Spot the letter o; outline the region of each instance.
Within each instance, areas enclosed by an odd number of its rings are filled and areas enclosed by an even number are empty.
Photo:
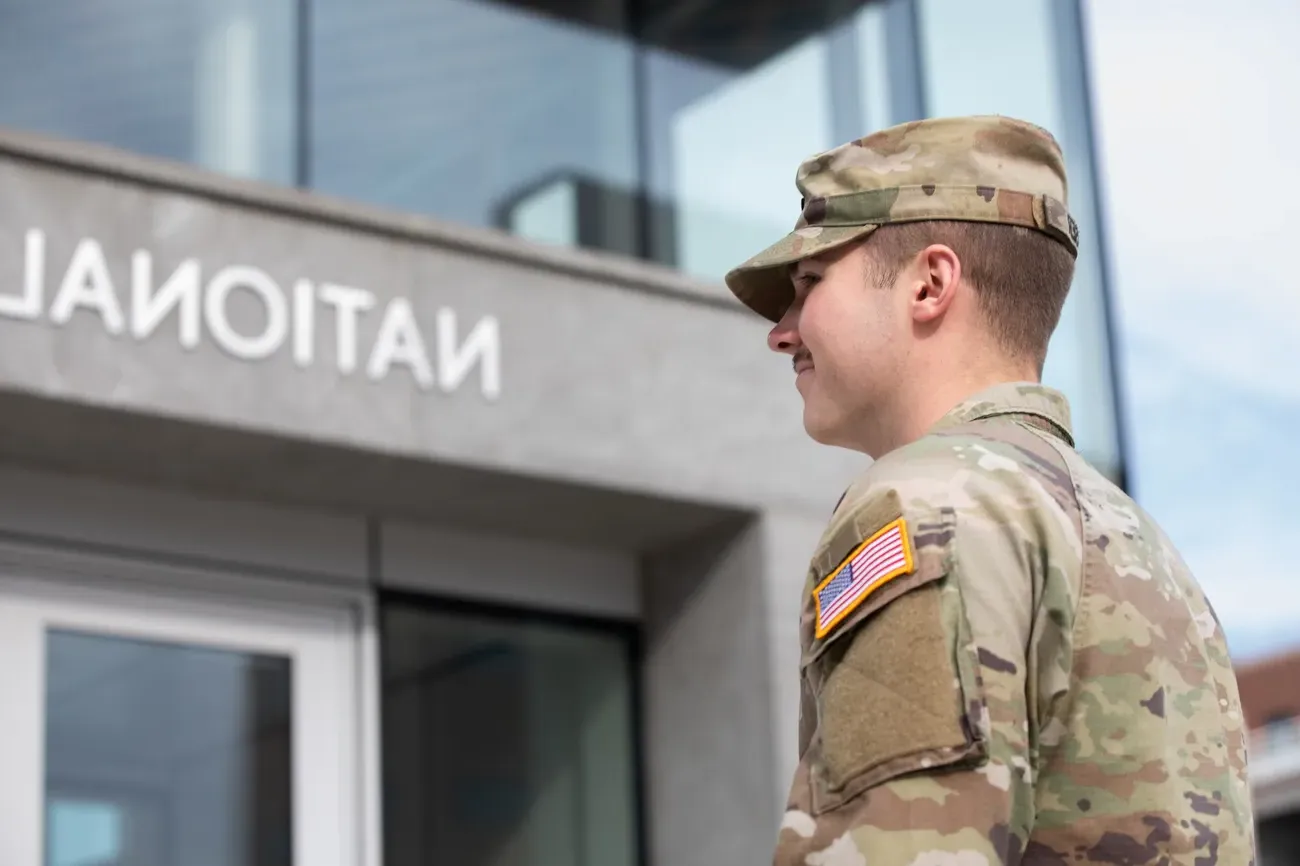
[[[204,301],[204,312],[208,329],[219,346],[235,357],[244,360],[259,360],[268,357],[280,348],[288,333],[288,308],[286,298],[277,284],[264,272],[252,267],[228,267],[215,274],[208,285]],[[248,288],[260,297],[267,311],[267,320],[264,332],[256,337],[246,337],[236,332],[230,324],[227,314],[228,297],[233,289],[240,286]]]

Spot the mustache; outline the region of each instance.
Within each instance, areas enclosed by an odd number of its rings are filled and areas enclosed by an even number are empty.
[[[812,363],[811,355],[807,350],[802,350],[795,353],[791,361],[792,369],[797,369],[799,364],[806,361]]]

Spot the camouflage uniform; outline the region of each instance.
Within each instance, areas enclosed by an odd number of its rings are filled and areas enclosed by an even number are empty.
[[[881,457],[846,491],[812,559],[803,593],[799,763],[776,845],[777,866],[985,866],[989,864],[1253,864],[1256,856],[1243,715],[1223,631],[1209,603],[1172,544],[1150,517],[1075,452],[1066,398],[1042,384],[1008,381],[953,407],[926,435]],[[912,123],[805,162],[799,185],[851,200],[812,206],[812,217],[860,208],[834,225],[836,239],[810,230],[809,201],[796,233],[728,277],[734,292],[764,316],[779,318],[791,289],[776,277],[791,260],[872,230],[851,220],[898,217],[897,203],[907,201],[908,213],[1026,223],[1073,247],[1078,237],[1065,211],[1064,176],[1055,142],[1039,129],[998,117]],[[914,190],[880,191],[899,172],[916,186],[950,187],[944,209],[923,210]]]

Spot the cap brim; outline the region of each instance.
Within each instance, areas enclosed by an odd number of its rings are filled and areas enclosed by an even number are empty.
[[[847,226],[811,226],[795,230],[779,241],[728,272],[724,279],[727,286],[738,299],[749,308],[770,321],[778,322],[793,300],[794,294],[789,268],[795,263],[867,236],[879,226],[872,224]]]

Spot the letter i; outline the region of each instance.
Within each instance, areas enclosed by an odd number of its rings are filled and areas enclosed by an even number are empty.
[[[311,282],[305,279],[299,279],[294,286],[294,316],[293,357],[297,366],[304,368],[312,363],[314,356],[314,288]]]

